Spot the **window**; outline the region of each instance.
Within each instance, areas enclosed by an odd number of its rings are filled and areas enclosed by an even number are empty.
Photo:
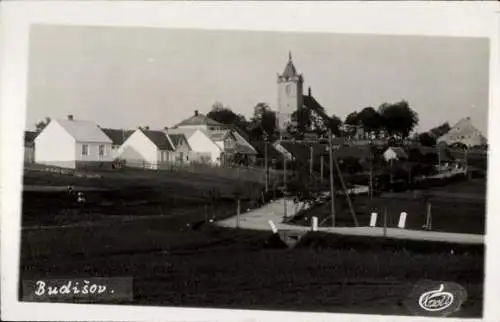
[[[87,144],[83,144],[82,147],[82,156],[87,156],[88,154],[88,146]]]
[[[100,157],[104,156],[105,149],[104,145],[99,145],[99,155]]]

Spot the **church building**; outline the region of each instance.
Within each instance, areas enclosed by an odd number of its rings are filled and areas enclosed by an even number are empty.
[[[329,118],[324,109],[314,98],[311,93],[311,88],[309,87],[307,95],[304,95],[303,90],[304,79],[302,74],[299,74],[293,62],[291,53],[289,53],[289,59],[282,74],[277,76],[278,90],[278,106],[277,121],[278,129],[284,139],[289,135],[286,130],[291,126],[297,126],[297,124],[292,118],[293,114],[303,108],[307,108],[313,111],[317,114],[324,120]],[[313,128],[305,129],[306,130],[310,130]]]

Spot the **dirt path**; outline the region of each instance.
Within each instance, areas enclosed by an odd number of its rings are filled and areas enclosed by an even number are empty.
[[[244,213],[240,214],[239,225],[240,228],[256,230],[272,230],[269,221],[271,220],[278,230],[295,231],[310,231],[311,227],[293,225],[282,223],[283,219],[285,206],[285,201],[281,199],[257,209]],[[387,228],[385,236],[390,238],[421,240],[451,242],[471,244],[479,244],[484,243],[484,235],[465,234],[410,230],[394,228]],[[319,231],[324,232],[350,235],[373,236],[384,236],[384,229],[381,227],[368,227],[319,227]],[[238,220],[236,216],[216,222],[218,225],[223,227],[236,228]],[[289,217],[295,214],[299,205],[294,204],[292,201],[287,201],[287,213]]]

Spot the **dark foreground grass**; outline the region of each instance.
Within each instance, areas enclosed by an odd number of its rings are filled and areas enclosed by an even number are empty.
[[[150,184],[149,191],[144,184],[134,186],[129,183],[102,195],[89,193],[90,205],[85,209],[78,208],[73,201],[55,193],[32,193],[23,195],[23,224],[26,228],[22,231],[20,273],[22,279],[94,276],[98,277],[133,276],[133,302],[122,304],[252,309],[387,314],[410,314],[401,303],[411,292],[416,282],[423,279],[451,281],[461,284],[468,291],[468,299],[463,308],[454,316],[479,318],[482,314],[484,267],[484,251],[482,247],[379,239],[375,238],[341,236],[315,233],[307,235],[292,249],[276,248],[269,242],[270,232],[263,232],[218,228],[202,223],[205,218],[203,207],[187,192],[188,198],[182,198],[183,189],[177,187],[177,194],[170,193],[176,186]],[[234,201],[221,202],[216,210],[217,219],[234,214]],[[153,212],[158,206],[162,209],[160,214],[146,215],[146,210]]]
[[[134,301],[126,304],[250,309],[367,313],[374,314],[409,314],[401,303],[410,293],[415,283],[423,279],[451,281],[461,284],[468,291],[468,299],[463,309],[454,316],[479,317],[482,311],[482,303],[484,259],[482,247],[461,248],[457,245],[444,245],[433,243],[423,246],[413,242],[378,240],[374,238],[340,236],[316,233],[307,235],[292,249],[266,247],[266,242],[272,235],[268,232],[223,229],[205,226],[200,229],[174,233],[162,228],[153,228],[133,234],[133,227],[102,227],[91,231],[68,229],[58,233],[51,232],[23,234],[23,249],[31,250],[22,254],[21,275],[23,279],[56,277],[109,276],[132,276],[134,280]],[[43,238],[52,249],[41,250]],[[449,248],[456,249],[453,255],[449,253]]]

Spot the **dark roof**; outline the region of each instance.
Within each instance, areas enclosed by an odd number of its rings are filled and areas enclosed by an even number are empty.
[[[267,152],[268,158],[273,159],[279,159],[283,158],[283,155],[277,150],[274,147],[271,143],[267,143]],[[263,141],[252,141],[251,144],[257,152],[259,157],[265,157],[265,142]]]
[[[170,138],[175,147],[177,147],[184,139],[187,143],[187,140],[184,134],[172,134],[168,133],[168,135]]]
[[[282,75],[284,77],[289,78],[297,76],[297,72],[295,67],[291,59],[290,58],[286,66]]]
[[[235,147],[235,152],[237,153],[244,154],[248,154],[255,155],[256,153],[253,149],[245,144],[239,143],[241,142],[236,142]]]
[[[439,156],[442,162],[443,161],[453,161],[454,158],[449,149],[443,147],[441,148],[422,146],[409,146],[408,148],[409,150],[413,150],[417,149],[422,155],[433,154],[434,154],[438,155],[438,151],[439,152]]]
[[[348,147],[342,147],[336,150],[335,149],[335,153],[336,157],[341,159],[346,158],[364,159],[368,159],[370,155],[370,148],[366,146],[350,146]]]
[[[310,148],[313,147],[313,153],[314,157],[318,157],[327,153],[326,144],[315,142],[308,142],[304,141],[300,142],[295,141],[284,141],[280,144],[290,153],[291,153],[294,158],[300,160],[309,159],[311,154]]]
[[[145,130],[141,130],[160,150],[173,151],[175,150],[175,147],[173,147],[168,138],[165,132],[161,131]]]
[[[34,142],[34,140],[38,134],[38,132],[29,131],[25,131],[24,136],[24,140],[25,144],[33,144]]]
[[[181,126],[198,125],[219,126],[223,126],[225,125],[212,119],[196,111],[194,115],[184,120],[176,125],[176,127]]]
[[[130,130],[114,129],[107,129],[103,128],[102,131],[112,140],[112,144],[115,145],[122,145],[134,131]]]
[[[322,108],[321,104],[312,96],[310,95],[303,95],[303,104],[312,109],[317,108]]]

